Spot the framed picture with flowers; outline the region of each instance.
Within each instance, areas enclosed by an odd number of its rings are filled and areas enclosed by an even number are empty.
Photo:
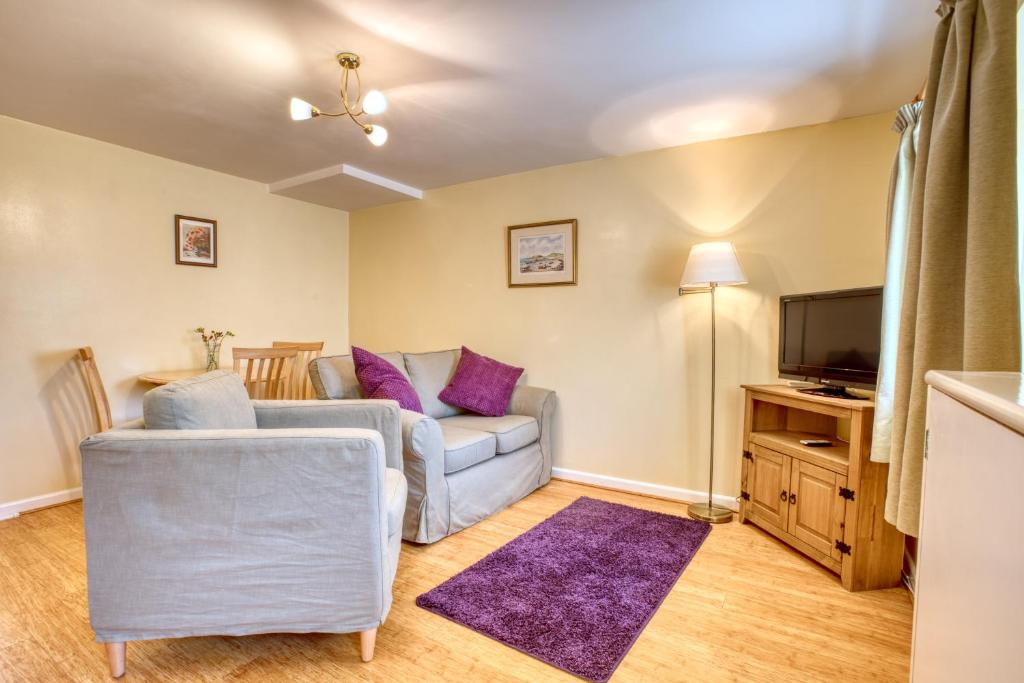
[[[175,238],[176,264],[211,267],[217,267],[217,250],[219,238],[217,230],[217,224],[215,220],[179,215],[175,215]]]

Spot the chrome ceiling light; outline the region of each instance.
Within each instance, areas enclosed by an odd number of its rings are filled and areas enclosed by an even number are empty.
[[[321,116],[336,117],[347,116],[362,129],[371,143],[376,146],[382,146],[388,139],[388,130],[382,126],[364,123],[359,118],[365,115],[376,115],[384,112],[388,106],[384,94],[377,90],[369,90],[363,98],[361,91],[361,83],[359,75],[360,57],[354,53],[342,52],[335,56],[343,70],[340,85],[340,95],[343,111],[335,113],[322,111],[306,101],[293,97],[290,103],[291,118],[296,121],[305,120]],[[355,98],[349,96],[349,78],[350,72],[354,73],[356,84]]]

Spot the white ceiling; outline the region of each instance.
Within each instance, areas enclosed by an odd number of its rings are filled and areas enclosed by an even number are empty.
[[[266,183],[345,163],[424,189],[552,165],[891,110],[911,98],[923,78],[935,23],[934,0],[215,0],[45,0],[0,0],[0,113]],[[339,70],[333,55],[343,49],[363,55],[363,86],[382,89],[390,98],[390,110],[376,119],[390,130],[390,140],[383,148],[372,147],[350,121],[323,119],[292,123],[288,115],[288,98],[297,95],[325,109],[335,109]],[[305,198],[343,209],[390,201],[387,190],[347,181]]]

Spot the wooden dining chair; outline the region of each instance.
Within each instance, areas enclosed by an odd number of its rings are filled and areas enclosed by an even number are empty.
[[[108,397],[97,367],[93,351],[90,346],[78,348],[78,356],[82,366],[86,384],[94,410],[98,432],[103,432],[111,429],[112,425],[111,411]]]
[[[297,353],[288,387],[286,398],[301,400],[317,398],[309,374],[309,365],[312,360],[321,357],[324,341],[307,342],[273,341],[272,348],[287,348],[292,347],[296,349]]]
[[[233,360],[233,370],[242,377],[250,398],[260,400],[278,400],[286,398],[291,374],[298,351],[295,347],[269,348],[236,348],[232,348]]]

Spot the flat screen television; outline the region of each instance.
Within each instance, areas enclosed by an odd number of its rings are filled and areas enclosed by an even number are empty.
[[[853,398],[844,387],[874,388],[877,380],[881,341],[882,287],[863,288],[806,294],[780,296],[779,355],[779,372],[781,377],[821,383],[824,387],[800,390],[809,393]]]

